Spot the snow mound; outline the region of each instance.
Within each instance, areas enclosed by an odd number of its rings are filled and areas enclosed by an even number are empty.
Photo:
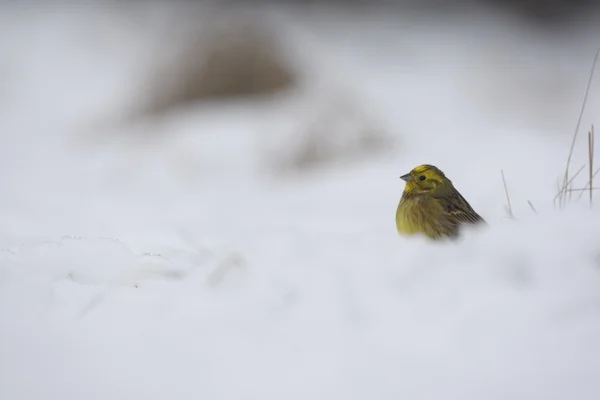
[[[297,231],[272,231],[256,237],[246,235],[192,269],[191,252],[173,264],[160,260],[152,270],[161,274],[137,275],[137,279],[122,280],[143,263],[122,244],[103,240],[68,240],[23,248],[3,259],[0,310],[3,394],[9,398],[108,398],[125,394],[134,398],[259,398],[387,398],[399,396],[421,399],[443,396],[451,398],[567,398],[575,392],[580,399],[594,399],[598,388],[593,377],[600,369],[598,335],[600,331],[600,248],[594,238],[599,236],[598,213],[572,212],[548,218],[513,222],[466,233],[458,243],[432,244],[422,238],[402,239],[381,231],[366,235]],[[39,376],[32,386],[30,376]]]

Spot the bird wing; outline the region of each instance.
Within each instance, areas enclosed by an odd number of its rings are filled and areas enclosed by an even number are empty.
[[[466,223],[475,224],[485,222],[482,217],[477,214],[458,191],[454,190],[451,196],[449,196],[444,203],[445,210],[450,218],[458,223]]]

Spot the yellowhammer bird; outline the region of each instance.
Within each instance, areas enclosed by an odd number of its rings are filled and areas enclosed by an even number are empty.
[[[396,224],[399,233],[407,235],[418,234],[423,234],[434,240],[458,236],[461,224],[472,224],[485,223],[482,217],[476,213],[441,170],[431,165],[420,165],[407,174],[400,177],[407,182],[396,212]]]

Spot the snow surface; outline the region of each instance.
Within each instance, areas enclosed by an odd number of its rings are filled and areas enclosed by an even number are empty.
[[[200,105],[159,120],[125,125],[111,123],[109,116],[124,107],[152,35],[111,11],[82,8],[45,10],[8,7],[2,15],[0,94],[0,399],[597,399],[600,395],[600,214],[584,198],[561,212],[553,210],[556,180],[562,173],[598,36],[597,26],[554,35],[541,33],[511,20],[486,18],[474,12],[465,19],[330,13],[278,12],[272,15],[285,31],[290,51],[306,66],[303,89],[272,98]],[[445,171],[490,227],[468,231],[458,243],[433,244],[421,238],[405,239],[396,234],[393,216],[403,187],[397,176],[422,163],[434,163]],[[287,154],[311,118],[341,97],[375,120],[392,139],[385,152],[337,159],[304,171],[279,170],[270,158]],[[594,83],[572,169],[586,163],[585,131],[597,118],[600,88]],[[507,219],[500,170],[506,175],[516,221]]]

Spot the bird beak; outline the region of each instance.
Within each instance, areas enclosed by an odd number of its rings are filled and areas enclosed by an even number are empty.
[[[413,179],[409,172],[408,174],[406,174],[400,177],[400,179],[404,180],[406,182],[411,182]]]

